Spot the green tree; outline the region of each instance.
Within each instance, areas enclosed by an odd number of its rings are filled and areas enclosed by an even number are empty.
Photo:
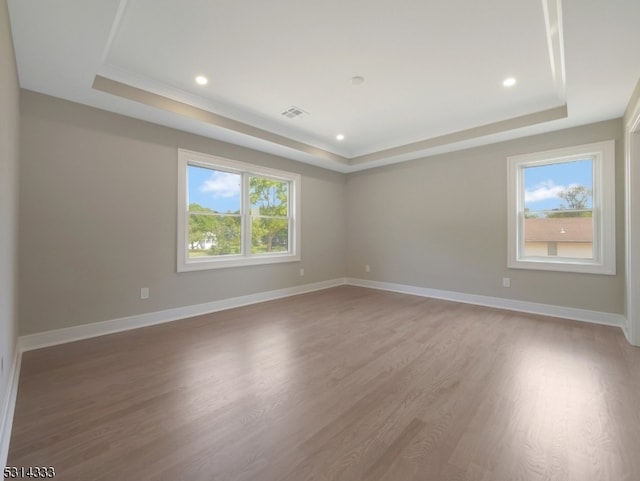
[[[259,177],[251,177],[249,195],[251,218],[251,231],[252,253],[284,251],[288,250],[289,227],[288,219],[289,199],[289,182]],[[192,255],[203,255],[204,245],[208,247],[207,255],[216,255],[237,254],[241,252],[241,220],[240,211],[221,213],[194,203],[189,206],[189,247]]]
[[[241,230],[239,212],[238,215],[218,215],[213,217],[214,221],[215,242],[209,252],[212,255],[218,255],[239,254],[241,251]]]
[[[211,245],[207,252],[210,255],[216,255],[235,254],[240,253],[240,221],[239,212],[228,212],[224,215],[195,203],[189,204],[189,247],[193,254],[201,252],[207,244]]]
[[[195,250],[202,249],[207,241],[213,241],[214,231],[213,219],[209,213],[215,213],[212,210],[195,203],[189,204],[189,250]]]
[[[252,244],[254,252],[269,252],[288,249],[288,220],[289,182],[259,177],[251,177],[249,194],[252,218]]]
[[[587,206],[588,202],[592,195],[592,191],[581,185],[576,185],[563,190],[557,195],[566,202],[568,206],[561,205],[562,209],[574,210],[585,209]]]
[[[575,185],[561,191],[558,196],[566,202],[561,204],[559,209],[553,209],[559,212],[555,212],[549,213],[547,217],[555,218],[578,217],[592,217],[592,211],[588,210],[588,204],[592,194],[592,190],[580,185]]]

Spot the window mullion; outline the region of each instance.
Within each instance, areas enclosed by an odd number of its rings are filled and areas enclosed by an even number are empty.
[[[250,200],[249,196],[250,182],[250,174],[243,172],[242,175],[242,229],[241,234],[243,255],[247,257],[251,256],[251,223]]]

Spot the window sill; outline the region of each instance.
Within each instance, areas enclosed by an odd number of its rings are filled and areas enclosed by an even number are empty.
[[[178,266],[178,272],[185,272],[239,267],[261,265],[301,261],[300,254],[286,254],[270,254],[252,257],[230,256],[223,259],[217,259],[205,258],[201,260],[197,259],[191,259],[185,262],[180,262]]]
[[[615,265],[611,266],[592,262],[585,261],[564,259],[555,261],[551,261],[547,259],[539,258],[532,258],[525,260],[513,260],[508,263],[508,268],[513,269],[520,269],[537,270],[576,273],[599,274],[604,275],[616,275]]]

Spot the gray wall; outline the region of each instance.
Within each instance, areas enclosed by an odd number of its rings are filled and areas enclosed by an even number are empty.
[[[4,367],[0,376],[0,417],[8,392],[8,384],[10,369],[14,359],[17,335],[16,292],[16,260],[18,162],[19,132],[19,88],[12,40],[6,1],[1,1],[0,6],[0,354]]]
[[[520,139],[351,174],[347,181],[348,261],[347,274],[351,277],[555,305],[621,314],[624,310],[624,152],[622,123],[621,119]],[[507,269],[507,156],[553,149],[610,139],[616,139],[617,257],[617,276],[610,276]],[[511,277],[511,288],[502,288],[502,277]],[[371,264],[371,273],[365,273],[364,264]]]
[[[345,175],[311,166],[23,90],[21,104],[20,223],[19,289],[20,333],[27,334],[117,318],[337,278],[345,277]],[[302,262],[176,274],[176,241],[177,151],[179,147],[302,174]],[[150,300],[140,300],[140,287],[150,287]],[[305,277],[299,277],[300,266],[305,268]]]
[[[615,313],[624,313],[624,215],[622,123],[620,119],[351,174],[347,176],[23,90],[21,105],[19,308],[21,334],[34,333],[342,277],[353,277]],[[609,139],[617,140],[617,276],[607,276],[506,269],[506,156]],[[179,147],[301,173],[303,177],[303,262],[176,274],[176,160]],[[140,286],[151,288],[150,300],[139,299]],[[511,277],[512,288],[502,288],[501,277]],[[299,267],[305,267],[306,277],[298,277]],[[364,264],[371,264],[372,272],[364,272]]]

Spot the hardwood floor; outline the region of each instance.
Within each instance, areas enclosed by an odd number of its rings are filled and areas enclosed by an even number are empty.
[[[24,353],[8,466],[55,466],[58,480],[169,480],[276,481],[337,480],[397,481],[640,480],[640,349],[629,346],[618,329],[348,286]]]

